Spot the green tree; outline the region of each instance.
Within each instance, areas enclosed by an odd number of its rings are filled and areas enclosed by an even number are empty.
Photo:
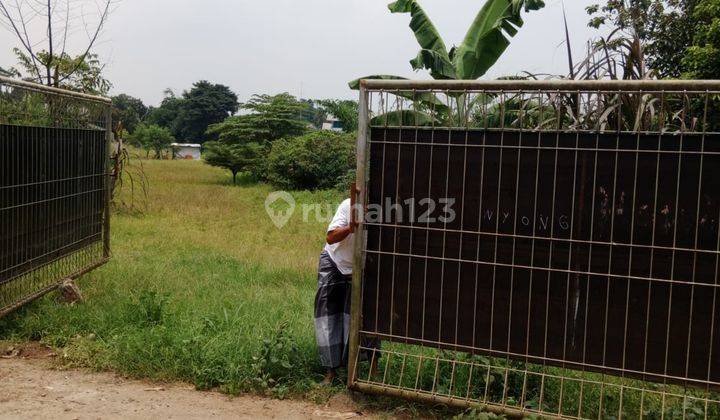
[[[173,126],[173,132],[176,137],[202,143],[210,139],[211,135],[207,131],[210,125],[221,122],[238,111],[238,99],[236,94],[232,92],[230,88],[224,85],[211,83],[206,81],[199,81],[188,91],[184,91],[179,107],[179,112]]]
[[[255,95],[240,107],[250,113],[231,117],[220,123],[209,126],[208,134],[217,135],[219,140],[228,143],[244,143],[255,142],[259,144],[268,143],[280,138],[301,135],[307,131],[309,125],[302,115],[309,105],[298,100],[293,96],[287,93],[276,95]]]
[[[121,94],[112,97],[113,111],[113,120],[116,124],[121,123],[123,128],[131,134],[149,111],[141,99],[135,98],[126,94]]]
[[[692,79],[720,79],[720,0],[701,0],[692,13],[695,24],[695,29],[693,39],[682,58],[682,77]]]
[[[308,99],[300,99],[300,102],[304,103],[308,106],[306,108],[302,113],[302,118],[316,129],[320,129],[326,118],[326,112],[319,102],[322,102]]]
[[[43,78],[32,77],[36,70],[36,65],[46,66],[51,65],[53,73],[50,80],[52,86],[85,93],[105,96],[113,85],[102,74],[104,67],[100,62],[96,54],[89,53],[73,57],[66,53],[58,55],[53,55],[46,51],[40,51],[30,55],[15,47],[14,52],[18,61],[19,68],[13,71],[21,77],[36,82],[42,82]]]
[[[242,144],[231,144],[218,141],[205,142],[203,158],[205,162],[209,165],[226,169],[232,172],[233,184],[236,184],[237,173],[247,172],[254,176],[260,171],[257,166],[261,161],[261,157],[265,153],[263,147],[254,142]]]
[[[694,11],[700,0],[607,0],[606,2],[589,6],[586,11],[591,15],[590,26],[596,28],[607,25],[612,31],[614,41],[601,46],[613,51],[629,50],[626,40],[637,40],[634,53],[635,61],[642,61],[641,65],[650,69],[658,78],[679,78],[683,70],[682,64],[684,53],[692,43],[696,29],[696,22]]]
[[[177,97],[171,89],[166,89],[164,92],[164,97],[159,107],[149,107],[148,114],[146,121],[150,124],[158,125],[168,129],[175,133],[175,124],[181,107],[182,99]]]
[[[208,129],[208,134],[218,138],[217,144],[213,144],[214,152],[218,157],[211,156],[209,161],[206,157],[206,162],[211,165],[215,162],[221,162],[225,165],[213,164],[229,169],[240,168],[236,171],[248,171],[255,179],[265,179],[264,167],[263,163],[271,144],[278,139],[300,135],[308,131],[309,124],[304,117],[304,112],[308,109],[308,104],[297,100],[294,96],[285,93],[277,95],[255,95],[240,107],[250,113],[229,117],[222,122],[211,125]],[[233,172],[234,179],[237,172]],[[231,167],[229,162],[234,162]]]
[[[147,121],[169,129],[176,138],[202,143],[215,138],[213,132],[208,132],[208,127],[221,122],[238,111],[238,99],[236,94],[231,91],[229,87],[219,84],[215,84],[205,81],[199,81],[178,98],[170,88],[165,91],[165,97],[160,106],[151,110]]]
[[[280,188],[303,190],[328,189],[338,186],[355,165],[355,139],[353,135],[328,131],[314,131],[301,136],[279,140],[274,142],[266,160],[267,178],[272,184]]]
[[[13,2],[0,0],[0,25],[8,29],[21,47],[14,50],[19,62],[23,78],[42,84],[96,94],[106,94],[110,88],[110,84],[101,74],[103,67],[99,62],[98,57],[92,51],[110,14],[112,0],[103,0],[95,3],[97,14],[85,9],[83,2],[58,2],[54,0],[22,1]],[[87,34],[87,41],[78,45],[78,38],[73,35],[79,32]],[[39,25],[45,30],[32,32],[27,29]],[[30,34],[39,33],[38,38],[32,38]],[[81,46],[74,52],[70,52],[71,48]]]
[[[154,151],[156,160],[162,158],[162,152],[168,148],[175,140],[171,132],[166,128],[151,124],[149,125],[141,123],[136,128],[131,137],[131,142],[144,148],[149,156],[149,151]]]
[[[357,101],[351,100],[322,100],[318,102],[324,110],[329,114],[331,114],[339,120],[342,124],[344,133],[352,133],[357,131],[358,125],[359,106]]]

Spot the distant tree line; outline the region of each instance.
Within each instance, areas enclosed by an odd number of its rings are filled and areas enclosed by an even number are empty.
[[[173,141],[203,144],[203,158],[208,164],[226,169],[232,174],[233,183],[241,173],[254,181],[266,181],[285,188],[314,189],[345,185],[350,171],[354,166],[354,134],[358,125],[358,102],[351,100],[319,100],[299,99],[287,93],[274,95],[258,94],[252,96],[247,102],[239,103],[237,96],[228,86],[200,81],[179,96],[167,89],[159,107],[146,106],[141,99],[123,93],[112,97],[114,121],[122,128],[122,136],[132,144],[145,150],[147,156],[162,157]],[[330,114],[342,123],[344,134],[319,130]]]
[[[211,138],[206,132],[208,126],[221,121],[237,112],[238,108],[238,99],[228,86],[200,80],[178,97],[170,90],[166,90],[164,98],[159,107],[148,107],[139,99],[126,94],[122,94],[112,97],[114,121],[126,132],[130,142],[149,151],[155,151],[158,158],[161,152],[177,139],[183,141],[203,143]]]

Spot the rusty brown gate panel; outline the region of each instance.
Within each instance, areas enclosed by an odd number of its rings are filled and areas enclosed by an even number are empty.
[[[363,89],[358,173],[363,215],[357,245],[350,385],[357,389],[463,406],[482,405],[491,410],[514,414],[533,413],[574,418],[717,418],[720,414],[717,389],[720,384],[720,334],[716,334],[718,271],[720,260],[720,103],[717,82],[448,82],[366,81]],[[380,371],[373,375],[363,356],[377,359]]]
[[[0,86],[0,316],[9,312],[55,288],[62,280],[76,277],[104,263],[109,255],[109,183],[108,158],[110,133],[110,100],[14,80],[1,78]]]

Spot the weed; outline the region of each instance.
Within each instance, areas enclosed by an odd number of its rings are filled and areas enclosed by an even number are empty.
[[[285,383],[289,378],[292,372],[296,367],[299,360],[298,355],[298,348],[287,334],[288,322],[281,323],[271,337],[262,341],[262,345],[258,353],[252,357],[253,361],[251,365],[254,376],[253,381],[256,387],[260,390],[270,390],[273,395],[283,398],[287,395],[288,389]]]

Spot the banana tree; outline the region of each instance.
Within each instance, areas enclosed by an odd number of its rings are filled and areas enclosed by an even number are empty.
[[[445,43],[429,17],[416,0],[398,0],[388,5],[390,13],[410,13],[411,17],[410,26],[421,48],[416,57],[409,62],[414,70],[426,69],[434,79],[446,80],[448,79],[473,80],[483,76],[494,65],[510,44],[510,38],[514,36],[523,24],[521,13],[539,9],[545,6],[543,0],[487,0],[472,23],[462,43],[458,47],[454,46],[448,50]],[[431,115],[417,108],[412,112],[424,114],[420,117],[416,116],[416,120],[432,120],[436,118],[447,118],[450,111],[450,106],[431,93],[397,92],[398,96],[411,100],[421,108],[432,110]],[[473,101],[481,99],[480,95],[471,102],[463,95],[452,95],[458,120],[463,122],[474,105]],[[404,79],[403,77],[388,75],[373,75],[352,81],[349,85],[353,89],[359,89],[361,79]]]

